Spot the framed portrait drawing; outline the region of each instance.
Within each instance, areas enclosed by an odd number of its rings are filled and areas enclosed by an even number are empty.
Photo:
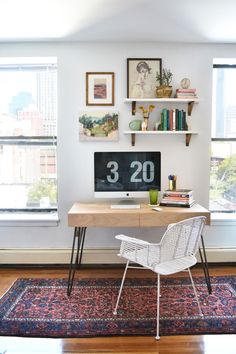
[[[127,60],[127,98],[156,98],[156,89],[157,83],[156,78],[157,74],[162,74],[162,58],[129,58]]]
[[[86,72],[86,106],[114,106],[114,72]]]

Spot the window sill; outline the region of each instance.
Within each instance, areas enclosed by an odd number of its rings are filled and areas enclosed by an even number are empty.
[[[236,226],[236,213],[228,213],[230,214],[224,213],[211,213],[211,226]]]
[[[15,213],[2,212],[1,214],[0,212],[0,227],[7,226],[47,226],[45,227],[52,226],[58,226],[59,222],[58,214],[57,212],[49,213],[44,213],[42,212],[38,213],[30,212],[32,213],[27,212]]]

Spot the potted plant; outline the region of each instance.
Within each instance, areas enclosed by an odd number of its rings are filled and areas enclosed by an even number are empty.
[[[156,78],[156,80],[159,84],[160,85],[156,87],[156,94],[158,98],[167,98],[171,97],[172,91],[172,87],[170,84],[172,80],[173,75],[171,71],[168,69],[163,68],[162,72],[161,73],[157,73]]]

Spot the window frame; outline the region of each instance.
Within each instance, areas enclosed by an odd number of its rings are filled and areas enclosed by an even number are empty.
[[[24,72],[47,72],[47,70],[56,70],[56,75],[54,84],[57,91],[54,94],[56,98],[55,107],[55,116],[54,123],[56,128],[55,131],[55,135],[46,135],[44,134],[31,136],[27,135],[10,136],[0,135],[0,147],[8,145],[17,146],[28,146],[26,147],[35,146],[42,147],[46,146],[51,147],[56,147],[55,156],[55,162],[56,172],[55,176],[56,180],[56,184],[58,184],[57,163],[57,112],[58,100],[57,77],[57,57],[9,57],[11,58],[3,57],[0,60],[0,71],[5,72],[23,71]],[[43,220],[51,222],[50,217],[51,214],[53,222],[58,220],[57,212],[58,210],[58,191],[57,193],[57,200],[56,207],[35,207],[13,208],[15,207],[7,208],[0,208],[0,213],[3,213],[3,219],[0,218],[0,223],[1,225],[4,219],[4,215],[11,214],[13,215],[10,219],[20,221],[20,223],[25,220],[26,214],[31,214],[30,221],[36,220],[36,222]],[[48,215],[43,218],[43,213]],[[41,213],[41,217],[36,215]],[[32,214],[35,215],[32,220]],[[5,220],[9,220],[7,216]]]
[[[236,221],[236,209],[234,210],[212,210],[210,209],[211,214],[211,218],[213,222],[214,225],[225,225],[225,224],[229,225],[229,223],[233,225],[235,225]],[[224,138],[226,137],[212,137],[212,131],[211,133],[211,144],[212,146],[212,142],[236,142],[236,137]],[[235,69],[236,71],[236,64],[214,64],[213,62],[213,70],[216,69]],[[212,117],[212,122],[213,120],[213,115]],[[209,192],[209,197],[210,195],[210,190]],[[222,218],[223,214],[225,216]],[[210,204],[210,199],[209,202]]]

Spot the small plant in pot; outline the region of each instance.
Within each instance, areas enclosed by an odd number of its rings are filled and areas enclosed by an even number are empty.
[[[164,69],[164,67],[161,73],[157,73],[156,78],[156,80],[159,84],[160,85],[156,87],[156,94],[158,98],[167,98],[171,97],[172,91],[172,87],[170,84],[172,80],[173,75],[171,71],[168,69]]]

